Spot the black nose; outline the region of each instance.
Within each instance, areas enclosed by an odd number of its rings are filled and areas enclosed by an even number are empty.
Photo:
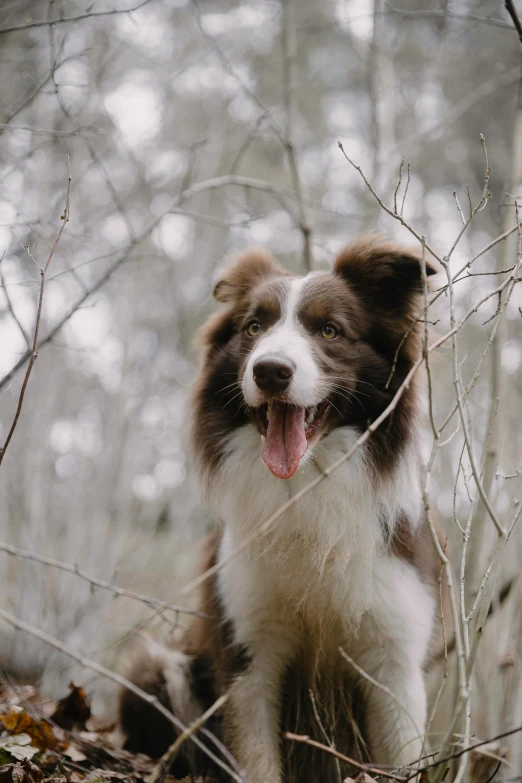
[[[254,381],[261,390],[273,394],[284,391],[290,384],[294,372],[294,368],[291,362],[277,357],[266,356],[257,360],[253,367],[253,373]]]

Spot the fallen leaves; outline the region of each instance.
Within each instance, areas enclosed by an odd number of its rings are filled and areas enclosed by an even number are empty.
[[[141,754],[134,754],[113,745],[110,740],[112,728],[92,718],[89,702],[82,687],[71,683],[68,694],[59,701],[39,703],[37,690],[30,686],[0,687],[0,783],[146,783],[155,765],[153,760]],[[167,774],[163,783],[218,783],[212,777],[185,778],[181,781]]]
[[[18,760],[30,759],[36,754],[40,752],[39,749],[31,744],[32,740],[30,735],[23,733],[14,736],[10,736],[4,733],[0,738],[0,751],[3,751]]]
[[[29,736],[31,741],[30,744],[40,750],[53,750],[62,751],[69,747],[62,729],[53,727],[46,719],[37,719],[32,716],[29,711],[18,705],[11,705],[6,712],[0,715],[0,723],[3,727],[5,731],[12,735],[18,735],[25,734]]]
[[[0,767],[0,783],[40,783],[43,779],[44,775],[37,765],[28,760],[21,763],[11,763]]]

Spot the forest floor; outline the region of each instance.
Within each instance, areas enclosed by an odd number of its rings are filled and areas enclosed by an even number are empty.
[[[143,754],[134,754],[117,746],[115,726],[92,715],[88,700],[82,688],[71,683],[69,693],[59,700],[43,700],[35,687],[0,683],[0,783],[150,783],[157,778],[157,761]],[[490,783],[496,775],[507,750],[493,742],[471,752],[471,779],[475,783]],[[178,778],[162,772],[161,783],[218,783],[214,777],[203,776]],[[354,778],[349,777],[343,782],[354,781],[369,783],[375,779],[363,771]],[[426,783],[426,772],[420,774],[419,783]]]
[[[155,767],[155,761],[142,754],[133,754],[119,748],[110,740],[115,726],[104,724],[92,714],[83,688],[71,684],[69,694],[56,701],[42,701],[34,686],[14,686],[0,684],[0,783],[146,783]],[[208,778],[184,778],[181,782],[168,774],[162,777],[163,783],[215,783]]]

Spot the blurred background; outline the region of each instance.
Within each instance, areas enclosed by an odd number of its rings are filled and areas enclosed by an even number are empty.
[[[338,148],[338,140],[392,209],[402,159],[399,211],[404,195],[404,219],[442,255],[448,252],[463,226],[453,191],[467,214],[467,186],[476,204],[484,186],[483,133],[491,167],[488,207],[478,213],[450,259],[454,273],[515,223],[514,198],[520,196],[520,71],[522,43],[505,6],[496,0],[353,0],[237,2],[224,0],[77,0],[2,0],[0,20],[0,443],[11,425],[24,374],[17,366],[32,340],[40,278],[34,259],[42,266],[61,225],[70,160],[72,187],[69,221],[49,267],[40,333],[43,344],[31,377],[18,427],[0,469],[0,541],[80,567],[98,578],[159,599],[172,599],[193,573],[198,541],[209,526],[186,446],[185,402],[198,365],[194,336],[214,306],[208,294],[228,256],[253,244],[266,246],[288,268],[301,273],[309,262],[314,269],[329,268],[337,251],[360,231],[377,230],[411,243],[410,233],[382,210]],[[129,633],[151,614],[151,606],[109,593],[76,576],[0,551],[0,606],[92,658],[115,667]],[[481,455],[494,400],[499,398],[488,490],[499,517],[507,522],[520,495],[522,296],[519,285],[468,403],[470,427]],[[516,527],[503,559],[477,672],[473,706],[474,730],[484,738],[522,723],[522,584],[519,578],[522,535]],[[44,644],[0,623],[0,662],[9,676],[39,681],[44,694],[59,696],[72,678],[87,684],[96,705],[111,705],[111,687]],[[441,450],[433,471],[432,500],[458,570],[463,537],[454,520],[464,523],[476,492],[458,432]],[[476,260],[472,270],[482,273],[454,286],[460,316],[500,282],[486,273],[514,266],[517,233]],[[471,318],[458,338],[462,373],[468,383],[488,342],[499,299],[492,296]],[[441,423],[454,404],[449,347],[434,357],[435,414]],[[474,583],[480,582],[494,542],[494,528],[486,517],[469,544]],[[445,333],[449,320],[447,297],[441,296],[433,315],[434,333]],[[504,779],[520,774],[522,738],[509,739],[512,767]],[[439,710],[451,714],[454,692],[449,685]],[[151,625],[171,633],[173,613]],[[443,665],[431,675],[437,690]],[[442,440],[458,427],[454,418]]]

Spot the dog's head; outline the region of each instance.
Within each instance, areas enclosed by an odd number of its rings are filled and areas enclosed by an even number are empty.
[[[213,296],[228,307],[209,322],[203,334],[207,348],[205,366],[198,387],[198,418],[208,425],[203,439],[209,456],[219,457],[219,446],[208,444],[208,438],[224,439],[231,429],[249,424],[259,429],[262,457],[270,471],[279,478],[289,478],[295,473],[305,453],[334,428],[349,425],[365,429],[386,407],[420,351],[414,327],[399,352],[390,382],[396,351],[419,311],[422,274],[420,257],[409,249],[365,237],[344,250],[336,260],[332,272],[316,272],[300,278],[286,273],[266,252],[254,249],[244,254],[224,274],[215,287]],[[436,271],[428,262],[427,275]]]

